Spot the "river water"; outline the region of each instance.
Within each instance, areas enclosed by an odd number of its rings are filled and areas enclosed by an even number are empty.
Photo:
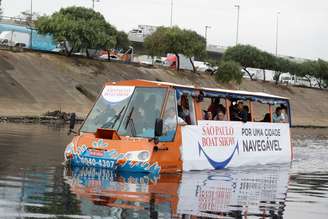
[[[195,218],[194,216],[213,218],[328,218],[328,163],[327,159],[328,141],[307,137],[293,139],[295,159],[291,165],[277,165],[241,168],[218,171],[208,171],[163,175],[157,178],[140,175],[119,175],[105,170],[85,169],[67,169],[62,166],[64,148],[73,136],[67,136],[67,128],[53,125],[43,125],[0,123],[0,218],[175,218]]]

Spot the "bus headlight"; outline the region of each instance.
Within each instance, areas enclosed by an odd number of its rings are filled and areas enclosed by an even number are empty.
[[[149,160],[150,156],[150,153],[147,151],[133,151],[126,153],[125,157],[127,160],[138,161],[145,161]]]
[[[139,152],[138,156],[137,156],[140,161],[145,161],[149,159],[149,155],[150,155],[148,151],[143,151]]]
[[[134,160],[133,157],[134,157],[132,152],[129,152],[125,154],[125,158],[128,160]]]
[[[67,160],[72,158],[73,156],[74,147],[74,143],[71,142],[71,143],[67,145],[64,153],[64,160]]]

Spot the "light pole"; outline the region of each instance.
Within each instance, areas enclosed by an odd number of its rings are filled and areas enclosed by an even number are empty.
[[[33,0],[30,1],[30,6],[31,16],[30,14],[31,18],[31,19],[30,23],[31,21],[30,26],[31,30],[30,37],[30,49],[32,49],[32,41],[33,43],[32,39],[33,35],[32,37],[33,33],[32,25],[33,23]]]
[[[98,2],[100,1],[98,0],[92,0],[92,7],[93,11],[94,9],[95,3],[94,5],[95,1]]]
[[[205,37],[206,47],[207,45],[207,30],[211,28],[211,26],[207,26],[206,24],[205,29]]]
[[[237,20],[236,35],[236,41],[235,43],[237,46],[238,42],[239,28],[239,17],[240,5],[235,5],[235,6],[237,9]]]
[[[173,18],[173,0],[171,0],[171,8],[170,21],[170,25],[172,28]]]
[[[275,49],[275,54],[277,57],[278,53],[278,38],[279,24],[279,15],[280,13],[279,10],[276,14],[276,40],[275,44],[276,42]]]
[[[1,15],[0,19],[2,19],[3,12],[2,11],[1,4],[2,6],[2,0],[0,0],[0,17]]]

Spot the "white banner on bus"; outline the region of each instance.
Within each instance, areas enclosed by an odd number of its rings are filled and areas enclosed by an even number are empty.
[[[283,123],[270,123],[250,122],[246,123],[238,122],[212,121],[204,120],[198,122],[198,125],[184,126],[182,129],[182,149],[183,170],[187,171],[190,170],[217,169],[247,165],[290,162],[291,158],[291,150],[289,128],[289,124]]]
[[[102,94],[103,97],[109,102],[115,103],[120,102],[127,98],[131,96],[135,88],[134,86],[106,86],[103,91]]]

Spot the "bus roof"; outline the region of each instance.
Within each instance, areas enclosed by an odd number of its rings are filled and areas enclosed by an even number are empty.
[[[139,86],[137,85],[146,86],[144,85],[153,86],[172,87],[184,90],[199,90],[205,92],[216,93],[214,92],[236,95],[240,95],[252,97],[252,96],[257,97],[262,97],[266,99],[273,99],[288,100],[288,98],[269,94],[262,92],[253,92],[238,90],[232,90],[217,88],[213,88],[201,87],[189,85],[184,85],[168,82],[155,81],[145,80],[141,80],[137,79],[139,80],[131,80],[116,82],[112,82],[115,84],[126,84],[126,83],[133,86]]]

